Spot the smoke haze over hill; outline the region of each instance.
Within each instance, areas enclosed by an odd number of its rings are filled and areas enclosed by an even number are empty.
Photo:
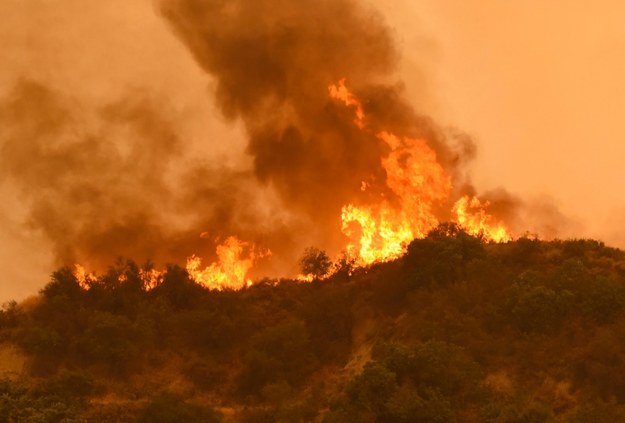
[[[559,167],[558,160],[546,158],[543,146],[550,145],[566,158],[557,133],[564,118],[550,109],[554,124],[543,131],[515,129],[511,119],[525,120],[516,108],[506,119],[511,133],[502,133],[502,120],[485,105],[491,92],[518,92],[515,83],[474,93],[475,72],[450,73],[449,57],[498,70],[503,81],[515,80],[516,71],[502,65],[504,58],[481,62],[469,54],[482,43],[497,52],[495,42],[466,26],[459,13],[478,10],[478,5],[449,8],[423,2],[421,13],[407,2],[380,9],[355,1],[323,1],[314,8],[274,1],[224,3],[219,1],[111,2],[86,11],[77,1],[65,0],[60,6],[28,4],[14,0],[3,3],[0,31],[8,46],[0,57],[7,64],[0,73],[2,191],[7,199],[0,224],[6,242],[0,247],[0,263],[13,270],[12,283],[4,286],[8,298],[36,291],[53,265],[77,260],[101,269],[118,256],[180,262],[193,252],[211,259],[216,241],[233,234],[275,252],[258,270],[259,274],[293,271],[293,259],[310,243],[338,251],[343,240],[337,215],[346,201],[368,199],[360,190],[362,180],[381,180],[380,158],[387,150],[375,134],[388,127],[404,136],[426,138],[453,179],[457,194],[489,191],[494,211],[520,229],[567,235],[586,235],[581,226],[562,232],[563,216],[549,201],[525,201],[520,209],[518,197],[492,189],[502,185],[514,192],[545,192],[554,197],[557,179],[567,194],[567,178],[551,178],[546,165]],[[351,111],[328,98],[326,87],[342,78],[364,102],[370,127],[365,134],[353,125]],[[563,209],[593,223],[591,230],[611,234],[609,240],[619,243],[618,232],[599,229],[594,203],[609,199],[605,182],[592,194],[596,200],[577,205],[568,193]],[[509,140],[535,138],[538,167],[522,155],[526,168],[503,168],[520,147]],[[496,27],[504,39],[517,37],[517,26],[530,19],[522,9],[508,29]],[[453,114],[448,91],[463,83],[473,102],[456,89],[463,112]],[[489,25],[510,20],[512,11],[501,6],[483,19]],[[471,33],[473,46],[462,51],[451,41]],[[610,143],[610,122],[604,123],[598,142]],[[608,215],[611,228],[622,224],[617,207]],[[611,20],[593,9],[597,24],[609,29]],[[593,44],[580,44],[578,55],[588,55]],[[462,131],[445,126],[450,123],[479,136],[476,141]],[[582,28],[588,40],[595,40],[590,23]],[[528,34],[528,52],[541,35]],[[576,23],[575,7],[557,12],[567,14]],[[578,151],[581,141],[571,138],[570,151]],[[547,39],[553,44],[568,42],[557,37]],[[618,63],[609,63],[601,69],[618,69]],[[574,124],[597,117],[588,113]],[[609,93],[609,85],[598,84],[601,92]],[[611,16],[619,16],[621,10],[614,5]],[[520,48],[515,60],[529,54]],[[454,47],[441,59],[441,49]],[[544,190],[535,181],[543,175]],[[437,60],[443,69],[439,75],[435,70]],[[544,13],[556,16],[555,6]],[[582,155],[569,158],[582,164]],[[427,115],[437,116],[438,125]]]

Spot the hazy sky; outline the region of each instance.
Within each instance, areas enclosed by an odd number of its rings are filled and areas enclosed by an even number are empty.
[[[522,198],[552,200],[573,222],[569,235],[598,237],[612,245],[625,246],[625,198],[621,187],[624,182],[622,161],[625,156],[625,128],[621,115],[625,109],[625,2],[618,0],[591,1],[415,0],[367,0],[379,6],[393,30],[402,54],[400,71],[413,105],[443,124],[457,127],[470,134],[478,145],[478,156],[472,166],[473,182],[482,190],[503,187]],[[210,80],[195,64],[189,53],[175,37],[150,0],[111,0],[87,3],[82,0],[3,0],[0,4],[0,94],[4,94],[19,77],[35,78],[73,95],[81,105],[101,104],[131,89],[147,90],[167,99],[169,106],[183,117],[178,124],[183,136],[226,160],[240,160],[244,144],[239,127],[226,124],[213,107],[209,94]],[[31,295],[47,281],[51,259],[45,239],[24,226],[24,210],[11,186],[0,179],[0,188],[7,199],[0,204],[0,266],[4,280],[0,280],[0,301]]]
[[[566,215],[577,220],[574,234],[599,237],[611,244],[625,246],[625,196],[621,187],[624,181],[622,160],[625,156],[625,126],[622,121],[625,103],[625,5],[623,1],[609,0],[600,2],[540,1],[426,0],[402,1],[385,8],[402,42],[406,63],[406,81],[410,84],[411,67],[425,69],[429,100],[424,104],[437,119],[468,131],[477,141],[479,152],[473,167],[474,182],[483,189],[500,185],[524,198],[549,196]],[[419,98],[420,83],[411,90],[412,97]],[[425,43],[426,53],[420,56],[419,50]]]

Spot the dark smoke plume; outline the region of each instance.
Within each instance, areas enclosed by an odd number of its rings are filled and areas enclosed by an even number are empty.
[[[437,152],[448,173],[459,179],[462,165],[473,153],[472,143],[462,135],[445,140],[445,133],[428,119],[415,113],[403,96],[401,86],[392,80],[398,57],[390,30],[379,15],[351,0],[288,1],[281,0],[166,0],[162,8],[164,14],[201,67],[216,79],[215,98],[224,115],[232,119],[242,119],[249,136],[248,152],[254,158],[254,171],[259,180],[276,188],[287,204],[303,211],[325,227],[336,227],[341,207],[357,196],[362,182],[376,175],[379,182],[385,180],[380,161],[386,148],[375,135],[382,130],[391,130],[398,135],[425,138]],[[352,111],[329,99],[327,87],[345,77],[351,89],[363,100],[367,121],[367,132],[360,131],[353,123]]]
[[[335,254],[344,244],[339,219],[341,207],[350,202],[366,201],[365,195],[385,195],[385,174],[380,163],[388,148],[376,135],[386,129],[399,136],[426,139],[453,180],[455,197],[473,190],[465,173],[465,165],[475,155],[475,146],[467,136],[458,131],[440,127],[412,109],[393,73],[399,60],[392,34],[380,15],[351,0],[163,0],[161,12],[202,69],[213,78],[215,101],[226,118],[242,122],[248,135],[247,151],[253,160],[252,170],[226,168],[209,160],[188,157],[188,145],[179,137],[176,114],[166,108],[166,101],[135,91],[117,101],[86,112],[72,97],[34,81],[21,81],[0,105],[0,174],[18,186],[27,202],[29,224],[53,242],[58,264],[78,262],[101,268],[121,256],[142,260],[183,263],[185,258],[194,253],[207,257],[219,240],[232,235],[273,250],[272,263],[258,272],[291,272],[295,259],[308,244],[318,245]],[[343,78],[362,102],[367,118],[364,132],[354,124],[353,110],[329,98],[327,87]],[[517,200],[498,201],[507,215],[518,206]],[[363,180],[374,188],[363,194],[360,189]]]
[[[193,164],[184,157],[185,144],[178,136],[173,121],[176,115],[161,106],[162,102],[143,93],[136,93],[88,113],[71,99],[37,82],[21,80],[0,106],[0,165],[2,179],[11,181],[21,192],[28,207],[27,223],[52,242],[57,265],[83,263],[94,269],[103,269],[121,256],[141,261],[153,260],[160,265],[171,262],[183,264],[185,258],[195,253],[210,258],[215,243],[232,234],[259,242],[267,237],[268,230],[286,248],[291,248],[286,224],[275,217],[265,216],[257,207],[258,188],[249,172],[228,169],[201,162]],[[249,224],[260,219],[267,221],[269,226]],[[201,232],[207,232],[206,238],[200,238]]]

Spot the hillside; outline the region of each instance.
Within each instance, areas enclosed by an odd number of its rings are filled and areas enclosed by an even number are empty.
[[[184,270],[172,265],[153,288],[146,289],[146,269],[122,260],[85,287],[68,268],[57,270],[38,296],[21,303],[5,304],[0,315],[0,422],[333,422],[540,423],[625,422],[625,253],[592,240],[543,241],[527,238],[501,244],[487,243],[450,225],[441,225],[426,238],[413,241],[401,259],[364,268],[352,268],[349,262],[341,261],[332,277],[307,283],[290,280],[263,280],[239,291],[211,291],[193,282]]]

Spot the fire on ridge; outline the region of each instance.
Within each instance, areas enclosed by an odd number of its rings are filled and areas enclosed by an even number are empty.
[[[413,239],[424,237],[441,222],[436,214],[437,207],[449,202],[452,191],[452,179],[438,161],[435,151],[423,140],[397,136],[389,131],[381,131],[375,135],[388,147],[388,154],[381,158],[381,165],[385,172],[384,191],[379,191],[368,197],[376,199],[362,204],[348,203],[343,206],[341,212],[341,229],[345,238],[344,254],[357,266],[365,266],[398,258]],[[271,251],[262,249],[233,235],[216,246],[217,261],[202,267],[202,259],[194,254],[187,258],[186,269],[191,277],[198,283],[212,289],[240,289],[254,283],[247,275],[257,260],[271,255]],[[488,212],[489,203],[474,196],[464,195],[455,201],[451,209],[451,219],[471,235],[480,236],[489,242],[504,242],[513,239],[506,225]],[[345,79],[341,79],[338,83],[329,85],[328,90],[331,99],[341,102],[353,111],[355,116],[353,122],[360,131],[368,131],[367,118],[362,103],[345,85]],[[141,276],[148,287],[155,287],[164,272],[153,270]],[[86,289],[91,276],[82,265],[75,265],[75,276]],[[361,187],[362,193],[372,189],[367,182],[363,181]],[[309,280],[304,277],[298,277],[302,280]]]
[[[434,211],[436,207],[448,201],[453,188],[451,179],[437,160],[436,153],[424,140],[399,137],[390,132],[382,131],[376,135],[388,146],[389,154],[380,160],[386,175],[385,186],[396,198],[392,201],[386,198],[382,192],[378,197],[379,201],[362,205],[347,204],[342,208],[342,229],[349,241],[346,248],[348,254],[357,264],[364,265],[391,260],[403,254],[408,243],[416,238],[421,238],[440,223]],[[458,224],[469,234],[483,237],[486,241],[503,242],[511,239],[510,232],[504,223],[497,221],[487,210],[490,203],[465,195],[456,201],[451,210],[452,221]],[[363,130],[367,130],[366,119],[361,102],[346,88],[344,78],[336,85],[330,85],[328,89],[331,97],[354,109],[356,116],[354,123]],[[366,191],[369,187],[364,181],[361,190]]]

